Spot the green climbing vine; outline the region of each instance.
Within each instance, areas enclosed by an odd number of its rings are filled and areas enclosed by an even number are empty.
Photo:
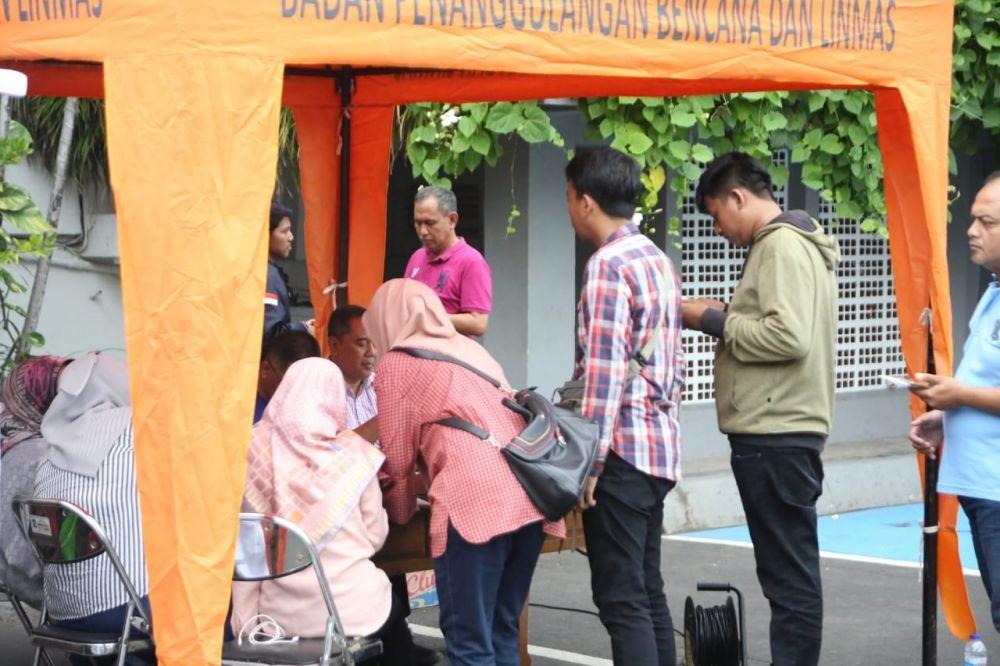
[[[994,139],[1000,137],[1000,9],[994,0],[955,0],[955,23],[954,27],[951,132],[953,146],[971,152],[981,148],[982,133]],[[954,158],[950,163],[954,173]]]
[[[431,185],[450,186],[452,178],[475,169],[483,163],[494,167],[503,153],[503,140],[516,136],[529,143],[548,143],[564,148],[564,140],[552,124],[548,115],[536,101],[512,102],[452,104],[418,103],[404,107],[398,120],[400,135],[414,178],[421,178]],[[512,188],[510,210],[508,215],[507,232],[512,234],[516,229],[515,223],[520,214]]]
[[[872,97],[867,91],[835,91],[804,93],[776,92],[678,98],[596,98],[580,100],[590,138],[610,140],[613,147],[633,155],[643,167],[646,193],[641,206],[646,213],[655,210],[664,184],[674,193],[678,211],[689,183],[698,179],[704,162],[737,148],[768,163],[775,185],[782,186],[789,180],[789,166],[772,161],[772,155],[779,150],[789,150],[791,164],[802,164],[802,182],[836,207],[837,216],[858,220],[864,230],[884,233],[885,200],[881,190],[882,164],[875,131],[876,122]],[[680,218],[676,211],[669,218],[670,231],[678,232]]]

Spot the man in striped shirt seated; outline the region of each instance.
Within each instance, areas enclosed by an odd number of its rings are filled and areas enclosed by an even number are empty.
[[[578,309],[575,379],[584,380],[583,414],[600,425],[598,461],[581,503],[591,571],[593,597],[603,623],[610,634],[615,665],[670,666],[676,663],[673,629],[660,571],[660,547],[665,496],[680,478],[680,440],[679,411],[685,364],[680,338],[680,284],[670,260],[631,222],[642,188],[639,166],[633,159],[611,148],[580,149],[566,167],[568,212],[577,236],[598,248],[586,265]]]
[[[377,406],[374,384],[375,349],[362,321],[362,316],[366,311],[364,307],[349,304],[335,308],[328,321],[327,331],[329,348],[329,358],[341,369],[346,385],[347,426],[365,439],[378,445]],[[440,661],[437,651],[414,644],[412,650],[414,666],[429,666]],[[405,616],[409,617],[409,598],[405,574],[397,574],[389,577],[393,590],[407,609]],[[380,481],[384,483],[388,479],[380,472]]]
[[[340,368],[346,384],[347,426],[356,431],[363,425],[375,418],[377,414],[376,398],[374,388],[375,349],[368,336],[361,319],[366,309],[356,305],[344,305],[334,310],[329,319],[327,330],[329,349],[329,358]]]

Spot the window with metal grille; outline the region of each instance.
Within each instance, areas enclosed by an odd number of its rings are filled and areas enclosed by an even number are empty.
[[[832,204],[821,203],[818,218],[828,232],[837,235],[841,250],[841,262],[838,269],[839,311],[837,345],[836,390],[873,390],[884,388],[881,375],[905,374],[905,364],[902,356],[888,244],[883,238],[861,231],[856,220],[837,218]]]
[[[821,204],[818,219],[828,232],[836,234],[841,246],[842,260],[838,269],[839,315],[836,352],[837,356],[836,387],[837,391],[882,389],[881,374],[903,374],[905,368],[900,347],[888,246],[884,239],[861,231],[856,221],[836,218],[832,205]],[[710,298],[728,302],[738,283],[747,249],[733,247],[724,239],[714,234],[712,218],[698,212],[694,199],[694,182],[683,199],[682,215],[681,264],[683,298]],[[715,338],[696,332],[684,331],[682,335],[687,361],[687,378],[684,399],[687,404],[714,400],[713,371]],[[788,187],[774,190],[775,200],[784,208],[788,205]],[[776,163],[788,165],[788,152],[775,154]]]

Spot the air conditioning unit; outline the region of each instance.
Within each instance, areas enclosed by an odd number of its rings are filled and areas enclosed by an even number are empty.
[[[106,264],[119,264],[119,256],[116,214],[98,214],[91,218],[92,223],[89,227],[86,234],[86,243],[80,256],[84,259],[92,262]]]

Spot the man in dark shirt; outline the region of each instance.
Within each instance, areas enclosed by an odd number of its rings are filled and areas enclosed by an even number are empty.
[[[295,362],[304,358],[321,356],[318,342],[311,334],[303,331],[286,331],[276,336],[266,348],[260,363],[257,395],[254,416],[254,423],[259,421],[270,398],[277,389],[287,369]]]

